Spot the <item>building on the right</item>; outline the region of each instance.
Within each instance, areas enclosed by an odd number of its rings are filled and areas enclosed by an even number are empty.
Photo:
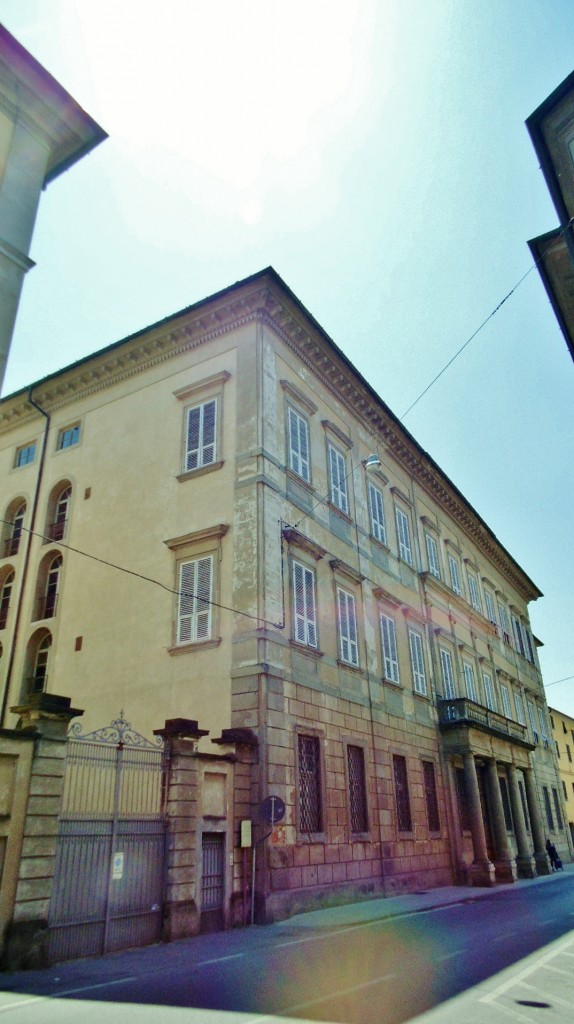
[[[559,219],[559,227],[533,239],[528,243],[571,355],[574,360],[574,95],[574,71],[557,88],[525,121]]]
[[[574,718],[554,708],[549,707],[553,739],[555,744],[560,778],[563,791],[564,802],[567,818],[567,822],[572,840],[574,841]]]

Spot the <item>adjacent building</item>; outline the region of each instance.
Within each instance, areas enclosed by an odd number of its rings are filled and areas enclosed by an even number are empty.
[[[4,27],[0,24],[0,390],[2,385],[24,276],[34,264],[28,255],[41,192],[47,185],[81,158],[106,137],[105,133],[48,72],[18,42]]]
[[[562,787],[568,826],[571,838],[574,842],[574,718],[554,708],[549,708],[553,737],[556,749],[560,779]]]
[[[574,71],[557,88],[527,119],[526,124],[559,219],[559,227],[529,241],[530,248],[571,355],[574,359],[574,230],[571,222],[574,217]]]
[[[38,696],[63,695],[84,711],[82,730],[92,734],[122,713],[144,737],[165,725],[188,734],[217,777],[192,828],[199,844],[220,842],[225,872],[220,883],[226,923],[234,922],[250,881],[249,828],[255,843],[270,829],[261,808],[272,795],[286,809],[258,850],[252,906],[259,921],[277,919],[326,901],[341,901],[451,883],[487,885],[549,871],[544,842],[551,837],[564,860],[572,859],[555,751],[528,608],[541,592],[451,481],[412,437],[275,272],[269,268],[0,401],[0,461],[2,537],[0,556],[0,677],[3,695],[2,727],[13,729]],[[205,856],[178,859],[186,905],[206,899]],[[240,793],[231,776],[232,743],[245,745]]]

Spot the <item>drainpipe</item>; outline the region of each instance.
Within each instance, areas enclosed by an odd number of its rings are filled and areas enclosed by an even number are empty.
[[[22,608],[28,573],[32,541],[38,508],[40,491],[43,475],[50,423],[50,416],[32,397],[33,388],[31,387],[28,394],[28,402],[45,418],[46,422],[41,451],[37,478],[32,507],[28,537],[19,592],[14,628],[0,715],[0,726],[4,726],[5,722],[8,698],[12,676],[18,635],[21,622]]]

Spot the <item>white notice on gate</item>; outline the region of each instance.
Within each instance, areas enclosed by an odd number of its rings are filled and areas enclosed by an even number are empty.
[[[124,863],[124,852],[118,852],[113,855],[112,868],[112,880],[118,880],[122,879],[123,875]]]

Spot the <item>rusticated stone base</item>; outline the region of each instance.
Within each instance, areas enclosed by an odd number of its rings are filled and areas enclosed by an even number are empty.
[[[164,917],[162,935],[164,941],[174,941],[178,939],[192,937],[198,935],[200,931],[200,914],[195,900],[188,900],[175,903],[169,903],[164,906]]]
[[[536,877],[537,873],[535,860],[534,857],[530,856],[525,857],[517,856],[516,861],[518,877],[521,878],[531,878]]]
[[[502,883],[513,883],[517,881],[518,875],[516,861],[512,858],[507,859],[497,860],[494,863],[496,881]]]
[[[26,970],[49,967],[48,944],[48,929],[46,919],[12,922],[6,931],[2,961],[2,968],[7,971]]]
[[[550,874],[550,869],[548,857],[545,853],[540,854],[535,854],[536,873],[540,876]]]

